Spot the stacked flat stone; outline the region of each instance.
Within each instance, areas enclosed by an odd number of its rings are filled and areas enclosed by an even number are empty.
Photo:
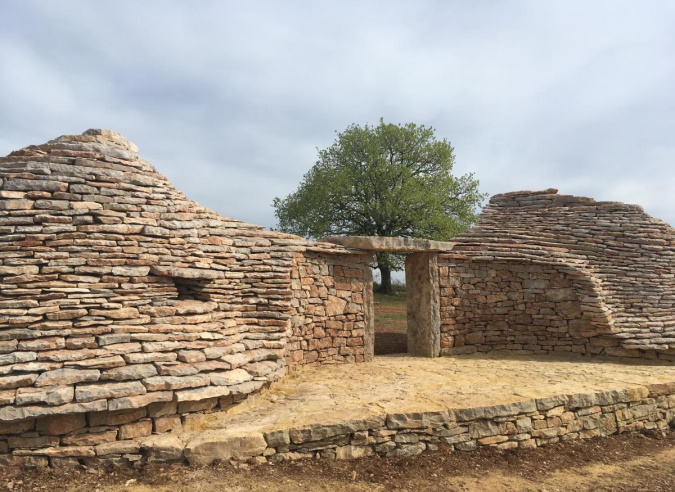
[[[675,416],[675,395],[671,394],[672,385],[655,384],[648,386],[635,386],[629,389],[555,396],[490,406],[424,412],[420,411],[373,415],[357,420],[344,420],[337,424],[320,424],[262,433],[234,434],[226,439],[205,435],[185,444],[174,438],[146,443],[150,455],[170,452],[175,460],[187,459],[188,463],[201,466],[212,464],[215,460],[213,449],[219,445],[217,458],[256,463],[275,462],[312,458],[347,460],[376,455],[383,457],[407,457],[438,450],[441,445],[456,451],[472,451],[485,447],[501,449],[531,449],[555,443],[609,436],[613,434],[640,431],[665,431]]]
[[[451,253],[441,254],[439,260],[441,271],[442,351],[447,354],[494,350],[518,350],[536,353],[564,351],[622,356],[672,358],[675,350],[675,230],[667,224],[648,215],[638,206],[612,202],[597,202],[589,198],[557,194],[557,189],[538,192],[517,192],[494,196],[472,229],[453,239],[457,244]]]
[[[365,294],[369,291],[369,256],[333,244],[315,243],[221,216],[192,202],[147,162],[137,156],[138,149],[119,134],[108,130],[89,130],[80,136],[62,136],[43,145],[27,147],[0,159],[0,423],[21,421],[21,425],[3,425],[0,431],[0,452],[26,453],[25,449],[62,447],[76,441],[87,456],[97,445],[129,437],[119,426],[140,422],[143,433],[167,431],[181,419],[158,421],[170,415],[225,408],[303,364],[364,360]],[[347,257],[358,275],[347,288],[324,279],[342,271]],[[74,414],[70,424],[55,431],[45,419]],[[110,432],[79,439],[67,439],[69,433],[89,433],[104,424]],[[321,293],[309,302],[297,302],[297,294],[307,287],[310,296]],[[6,438],[16,430],[36,442]],[[304,278],[325,278],[314,287]]]

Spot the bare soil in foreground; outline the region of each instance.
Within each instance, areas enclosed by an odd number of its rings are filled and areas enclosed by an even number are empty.
[[[114,491],[147,492],[228,491],[338,491],[531,491],[675,491],[675,430],[664,433],[619,435],[606,438],[555,444],[532,450],[499,451],[491,448],[465,453],[442,450],[408,458],[383,458],[371,457],[351,462],[308,459],[283,464],[234,467],[227,463],[205,468],[190,468],[179,465],[150,465],[137,469],[46,469],[26,470],[7,468],[0,472],[0,490],[23,491],[95,492]]]

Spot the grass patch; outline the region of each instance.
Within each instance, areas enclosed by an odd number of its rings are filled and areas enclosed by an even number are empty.
[[[407,318],[406,299],[405,295],[401,296],[375,293],[374,297],[375,303],[375,318],[374,322],[375,326],[375,355],[381,355],[395,353],[407,353]]]
[[[395,295],[390,295],[374,292],[374,299],[376,304],[392,306],[399,306],[405,309],[406,301],[405,292],[403,296]]]

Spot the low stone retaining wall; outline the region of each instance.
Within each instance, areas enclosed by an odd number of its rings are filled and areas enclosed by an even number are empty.
[[[675,424],[675,382],[593,393],[562,395],[491,406],[431,411],[377,414],[364,409],[363,416],[339,422],[317,424],[294,428],[264,428],[200,430],[199,416],[192,413],[180,416],[171,404],[149,406],[145,409],[116,412],[94,412],[83,415],[56,416],[13,423],[2,427],[4,455],[0,457],[0,463],[30,466],[129,466],[146,462],[169,462],[205,465],[218,461],[248,462],[258,464],[316,457],[328,459],[354,459],[375,454],[385,457],[406,457],[448,446],[457,451],[470,451],[486,446],[502,449],[533,448],[556,442],[599,437],[617,433],[665,429]],[[206,400],[201,410],[209,411],[215,402]]]
[[[14,464],[31,467],[51,466],[55,467],[84,465],[97,466],[101,464],[119,466],[129,466],[142,463],[145,458],[140,446],[147,439],[153,437],[162,438],[179,434],[184,426],[206,413],[227,411],[249,397],[255,398],[270,385],[266,382],[256,380],[254,385],[246,385],[238,392],[222,397],[216,397],[193,401],[180,401],[174,400],[155,402],[145,407],[111,411],[94,411],[72,414],[52,415],[13,422],[0,422],[0,466]]]
[[[247,460],[257,463],[291,460],[317,456],[330,459],[352,459],[375,454],[382,456],[402,457],[416,455],[426,450],[435,451],[441,445],[447,445],[458,451],[471,451],[486,445],[500,449],[533,448],[556,442],[607,436],[611,434],[647,430],[662,430],[675,423],[675,384],[655,384],[627,389],[585,394],[563,395],[485,407],[381,415],[329,425],[317,425],[293,429],[268,431],[261,434],[250,433],[236,438],[233,434],[219,441],[217,431],[198,437],[187,444],[182,454],[191,465],[205,465],[217,460]],[[171,438],[155,448],[147,446],[149,460],[161,456],[169,442],[173,442],[174,456],[179,457],[179,439]]]

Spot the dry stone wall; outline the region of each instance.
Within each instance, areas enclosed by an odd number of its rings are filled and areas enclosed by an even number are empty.
[[[342,362],[360,362],[371,360],[373,356],[373,341],[372,292],[372,273],[368,265],[372,258],[370,254],[357,257],[338,257],[318,253],[304,255],[295,262],[291,275],[293,292],[291,325],[292,332],[289,338],[288,366],[291,370],[307,365]]]
[[[501,449],[531,449],[553,443],[607,436],[613,434],[649,430],[666,430],[675,420],[675,396],[670,385],[635,386],[629,389],[548,397],[490,406],[425,412],[411,412],[393,413],[352,421],[346,420],[334,425],[318,425],[266,433],[259,449],[259,455],[249,459],[256,463],[285,461],[313,457],[323,457],[331,459],[353,459],[371,455],[405,457],[436,450],[442,445],[457,451],[472,451],[486,446]],[[184,454],[191,464],[207,465],[206,457],[187,447]]]
[[[310,361],[318,346],[332,345],[339,353],[320,353],[315,363],[359,360],[364,355],[361,319],[357,319],[358,290],[371,280],[362,275],[351,290],[352,304],[333,306],[332,318],[340,322],[339,334],[325,334],[331,320],[322,321],[319,310],[308,315],[311,334],[291,327],[291,318],[303,310],[294,300],[300,265],[332,265],[332,256],[349,256],[354,272],[365,273],[367,259],[341,246],[308,241],[223,217],[191,201],[137,154],[137,148],[115,132],[91,129],[80,136],[64,136],[42,145],[28,147],[0,159],[0,424],[0,451],[19,456],[34,448],[48,449],[42,456],[69,456],[66,446],[78,457],[110,452],[133,455],[124,445],[134,435],[167,431],[191,413],[226,408],[287,373],[287,361]],[[289,336],[299,344],[287,359]],[[351,352],[339,351],[343,339]],[[302,337],[312,338],[311,343],[300,343]],[[326,325],[323,335],[317,326]]]
[[[445,262],[440,268],[442,332],[441,347],[442,353],[458,354],[494,350],[515,350],[538,354],[552,352],[599,353],[605,348],[619,347],[619,339],[598,336],[609,331],[608,317],[592,289],[592,285],[583,273],[562,265],[516,261],[486,261],[458,254],[440,256]]]
[[[615,356],[644,357],[673,359],[675,350],[675,231],[667,224],[649,216],[636,206],[557,194],[556,189],[540,192],[516,192],[493,197],[473,228],[454,239],[456,243],[452,251],[439,255],[441,296],[442,354],[497,350],[514,350],[536,353],[564,351]]]

